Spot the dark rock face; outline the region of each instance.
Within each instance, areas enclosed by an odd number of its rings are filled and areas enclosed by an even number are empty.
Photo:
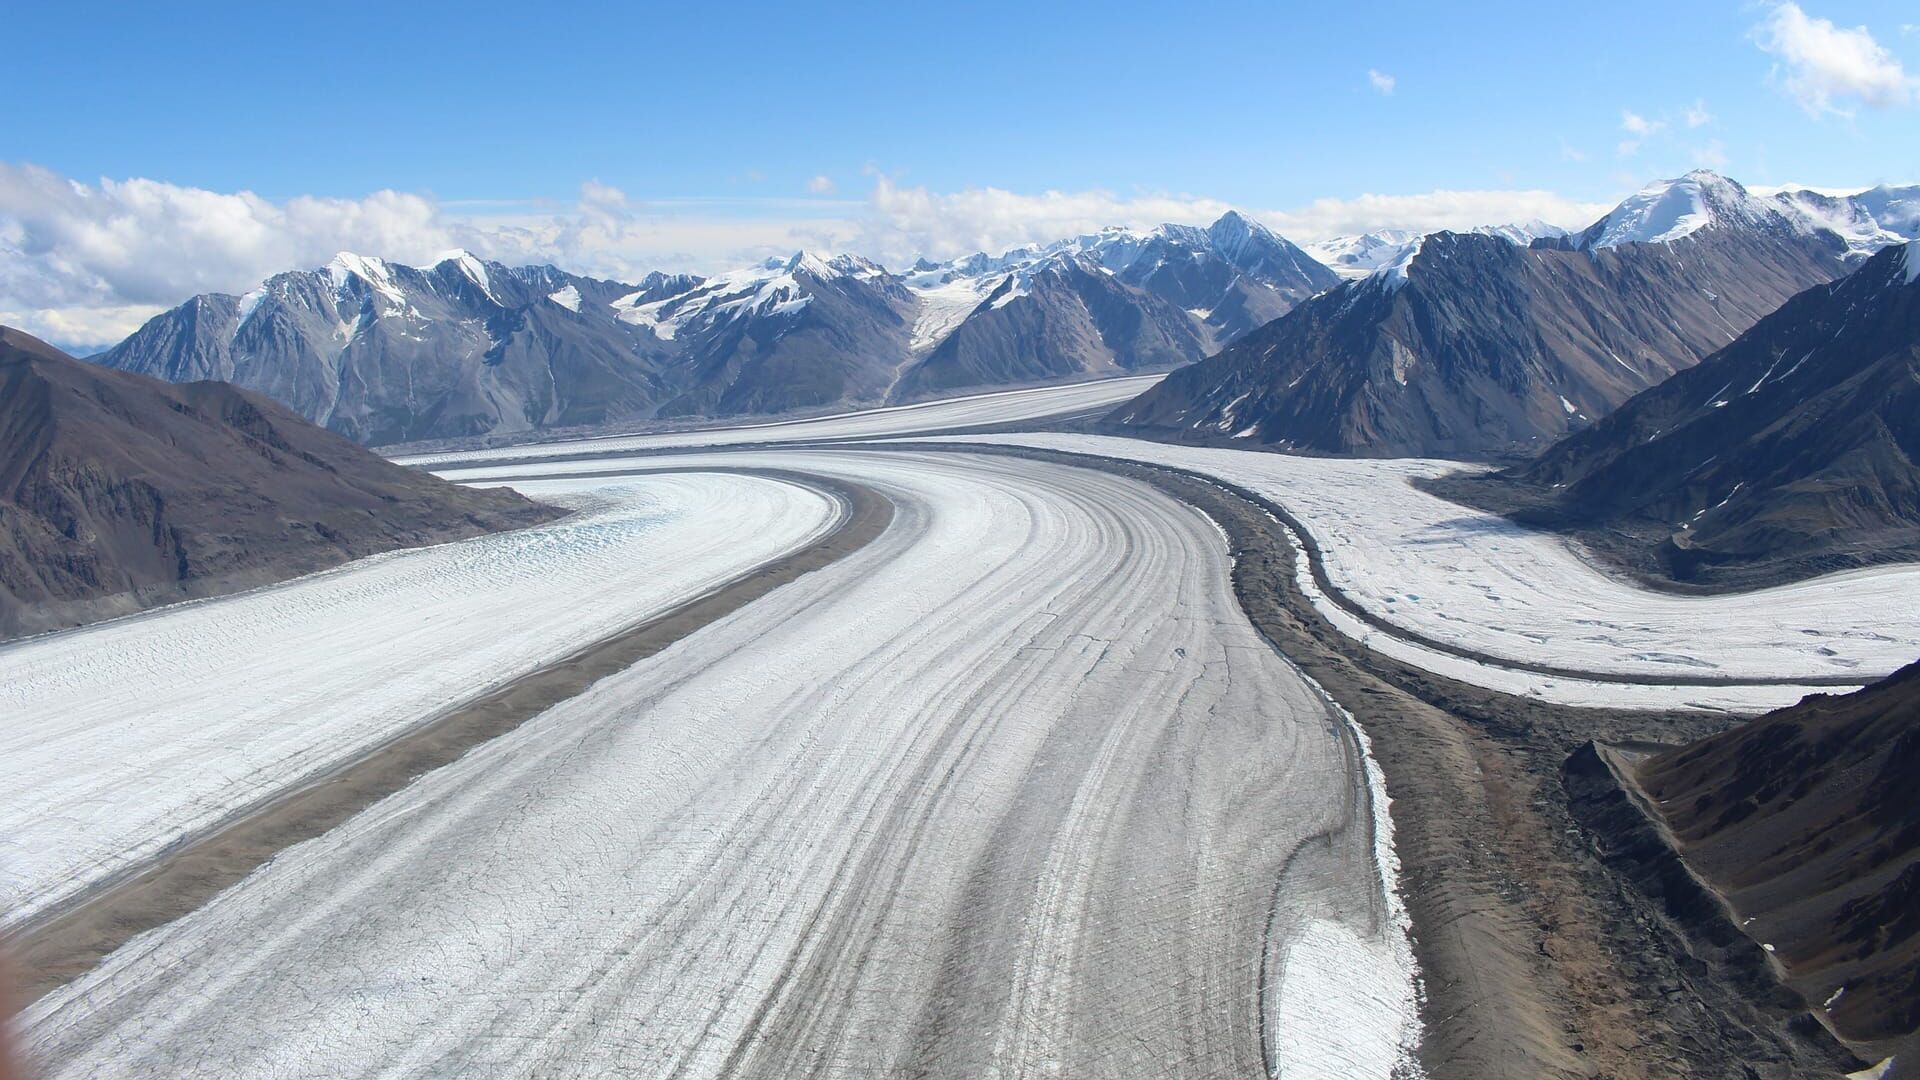
[[[175,381],[216,378],[258,390],[333,431],[368,444],[531,430],[639,417],[770,412],[879,399],[904,359],[914,299],[890,274],[857,259],[822,260],[804,253],[713,280],[654,274],[636,286],[569,275],[550,267],[510,268],[460,253],[426,270],[343,254],[322,270],[280,274],[246,297],[202,296],[156,318],[95,362]]]
[[[1844,274],[1843,245],[1831,234],[1774,234],[1714,227],[1670,243],[1579,249],[1567,241],[1542,241],[1523,249],[1493,236],[1444,233],[1429,235],[1399,266],[1324,293],[1198,365],[1183,370],[1113,414],[1117,422],[1142,428],[1243,439],[1243,444],[1337,454],[1475,456],[1537,448],[1604,415],[1632,396],[1720,347],[1797,291]]]
[[[1565,761],[1561,778],[1573,818],[1580,823],[1596,857],[1632,889],[1626,895],[1643,908],[1639,918],[1684,946],[1686,983],[1710,1003],[1722,1037],[1737,1050],[1737,1058],[1749,1076],[1837,1075],[1866,1065],[1807,1014],[1811,1005],[1800,988],[1781,982],[1761,944],[1742,930],[1709,883],[1704,885],[1644,807],[1644,799],[1630,795],[1631,756],[1589,741]]]
[[[1844,696],[1817,695],[1728,731],[1648,759],[1636,770],[1637,781],[1656,803],[1689,865],[1730,902],[1751,937],[1769,944],[1793,986],[1824,1011],[1840,1034],[1858,1043],[1885,1043],[1920,1029],[1920,783],[1920,663],[1872,687]]]
[[[0,637],[51,629],[159,603],[278,580],[383,550],[466,537],[548,519],[557,513],[508,491],[466,489],[388,462],[306,422],[266,399],[215,381],[177,385],[81,363],[18,331],[0,327]]]
[[[1654,536],[1675,578],[1728,583],[1762,572],[1792,576],[1920,557],[1920,311],[1920,243],[1882,250],[1847,278],[1797,295],[1720,352],[1637,397],[1594,427],[1567,439],[1506,479],[1553,493],[1553,509],[1574,526],[1637,526]]]
[[[613,317],[609,303],[635,290],[630,286],[564,274],[550,267],[505,268],[461,253],[425,270],[342,254],[322,270],[281,273],[244,297],[207,294],[157,317],[94,362],[175,382],[217,378],[265,394],[328,429],[370,444],[598,421],[645,410],[663,397],[667,349]],[[665,278],[650,284],[658,290],[674,283]]]

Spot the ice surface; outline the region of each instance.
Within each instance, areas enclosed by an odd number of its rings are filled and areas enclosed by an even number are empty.
[[[1112,407],[1141,393],[1165,377],[1154,374],[982,394],[774,423],[604,437],[547,444],[503,447],[485,450],[412,455],[395,458],[401,463],[438,469],[456,464],[510,461],[531,456],[573,457],[662,448],[751,444],[769,442],[841,440],[1024,422]]]
[[[1415,992],[1367,778],[1355,775],[1344,721],[1247,623],[1229,585],[1229,553],[1212,521],[1136,480],[1006,456],[815,449],[573,461],[580,469],[771,465],[846,477],[878,488],[898,507],[893,526],[871,545],[726,617],[415,783],[319,839],[294,847],[196,912],[138,939],[23,1014],[23,1043],[51,1077],[125,1071],[167,1076],[392,1074],[567,1075],[993,1074],[1258,1075],[1274,1060],[1285,1075],[1384,1076],[1411,1037]],[[1262,1021],[1263,988],[1283,1003],[1286,1031]],[[608,588],[564,591],[568,605]]]
[[[570,284],[561,289],[549,294],[548,299],[555,303],[572,311],[580,312],[581,296],[576,286]]]
[[[1774,707],[1832,686],[1740,684],[1742,679],[1877,679],[1920,654],[1920,567],[1894,566],[1825,577],[1783,588],[1734,596],[1684,597],[1647,590],[1613,575],[1565,540],[1425,494],[1409,481],[1462,468],[1457,463],[1427,460],[1337,460],[1209,448],[1182,447],[1115,437],[1036,433],[953,437],[954,441],[1031,445],[1183,467],[1240,483],[1274,500],[1305,523],[1325,552],[1329,576],[1345,595],[1388,624],[1495,659],[1487,665],[1386,634],[1319,598],[1330,619],[1375,648],[1479,685],[1571,704],[1751,710]],[[714,445],[806,439],[889,438],[958,424],[908,410],[885,410],[782,425],[641,436],[542,447],[539,452],[559,456],[681,445]],[[1042,391],[934,404],[971,412],[970,423],[1016,422],[1020,394]],[[1514,668],[1515,662],[1623,677],[1676,678],[1696,685],[1668,686],[1548,675]],[[510,460],[528,451],[505,448],[472,455],[438,455],[407,460],[442,468],[462,461]]]
[[[7,922],[17,921],[270,794],[469,698],[680,602],[818,536],[838,514],[830,499],[790,484],[735,476],[682,475],[611,485],[559,481],[526,485],[528,494],[582,508],[579,514],[538,528],[364,559],[275,587],[151,612],[0,648],[0,853],[0,890]]]

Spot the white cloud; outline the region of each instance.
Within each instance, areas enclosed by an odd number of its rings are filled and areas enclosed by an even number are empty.
[[[1881,108],[1905,105],[1920,97],[1920,80],[1906,73],[1899,59],[1878,43],[1864,26],[1842,29],[1827,19],[1808,16],[1795,2],[1777,3],[1766,18],[1750,32],[1759,48],[1779,59],[1774,75],[1810,115],[1851,115],[1840,103],[1856,100],[1870,107]]]
[[[322,262],[342,245],[421,257],[457,244],[460,238],[440,221],[433,203],[419,195],[382,191],[354,201],[303,196],[276,204],[250,192],[220,193],[141,179],[81,184],[39,167],[0,164],[0,308],[14,315],[53,311],[21,320],[71,341],[85,329],[110,337],[145,308],[177,303],[187,294],[245,286],[278,269]]]
[[[1716,139],[1709,141],[1706,145],[1694,148],[1691,153],[1692,162],[1696,167],[1724,171],[1728,161],[1722,141]]]
[[[1163,222],[1205,223],[1236,207],[1219,200],[1189,196],[1157,195],[1126,197],[1102,191],[1019,194],[989,187],[941,194],[922,187],[900,187],[882,175],[870,196],[868,227],[858,244],[861,252],[893,266],[922,254],[939,260],[980,251],[993,252],[1092,231],[1113,224],[1141,227]],[[1565,226],[1585,226],[1610,209],[1610,205],[1573,200],[1542,190],[1445,190],[1409,195],[1364,194],[1353,198],[1325,198],[1292,210],[1237,208],[1293,240],[1304,243],[1383,228],[1398,228],[1423,232],[1538,219]]]
[[[1588,155],[1583,151],[1573,146],[1563,138],[1560,141],[1560,148],[1559,152],[1561,160],[1573,162],[1584,162]]]
[[[1663,122],[1649,120],[1631,111],[1622,111],[1621,129],[1632,134],[1644,136],[1656,132],[1664,126]]]
[[[1714,118],[1707,108],[1704,100],[1698,100],[1685,110],[1685,122],[1688,128],[1698,128],[1712,122]]]
[[[643,200],[598,180],[587,180],[572,203],[444,204],[422,195],[385,191],[354,200],[303,196],[277,203],[249,192],[223,193],[142,179],[80,183],[38,166],[0,164],[0,320],[61,343],[96,344],[118,340],[156,312],[201,292],[241,293],[281,270],[321,266],[341,249],[417,264],[456,246],[511,264],[550,262],[574,272],[631,281],[652,269],[710,272],[802,248],[857,252],[897,267],[921,255],[942,258],[1056,239],[1113,224],[1206,223],[1234,207],[1223,200],[1180,194],[1120,194],[1104,191],[1018,193],[990,187],[938,193],[875,170],[866,199],[794,198]],[[1585,225],[1607,209],[1542,191],[1487,190],[1325,199],[1291,210],[1242,209],[1301,243],[1388,226],[1423,231],[1538,218],[1567,226]]]
[[[1650,120],[1630,110],[1623,110],[1620,126],[1630,136],[1617,144],[1617,152],[1622,156],[1630,156],[1637,153],[1643,143],[1649,138],[1665,130],[1666,124],[1664,120]]]
[[[95,347],[109,346],[125,338],[150,318],[166,309],[167,305],[113,305],[97,307],[46,308],[15,310],[0,309],[0,325],[16,327],[52,343],[79,351],[83,355]]]
[[[1367,73],[1368,80],[1374,90],[1382,95],[1393,95],[1397,81],[1395,77],[1375,69],[1370,68]]]
[[[423,195],[383,190],[358,199],[301,196],[277,203],[250,192],[221,193],[141,178],[80,183],[38,166],[0,163],[0,320],[64,343],[91,344],[119,339],[152,314],[201,292],[240,293],[281,270],[321,266],[341,249],[373,254],[404,263],[420,263],[456,246],[508,263],[553,262],[576,272],[630,280],[652,269],[711,270],[805,247],[843,247],[859,232],[853,221],[820,215],[859,207],[822,200],[759,200],[742,207],[713,202],[635,207],[620,189],[593,179],[582,184],[577,201],[569,205],[510,204],[510,212],[465,216]]]
[[[1445,229],[1463,230],[1477,225],[1514,223],[1537,220],[1566,227],[1584,227],[1611,209],[1611,204],[1574,200],[1545,190],[1440,190],[1424,193],[1401,195],[1364,194],[1353,198],[1324,198],[1295,210],[1254,212],[1261,221],[1295,241],[1310,242],[1389,227],[1421,232]]]
[[[923,186],[903,187],[885,174],[875,175],[861,240],[862,253],[888,263],[899,263],[921,254],[938,260],[979,251],[993,252],[1097,230],[1106,225],[1146,226],[1162,222],[1200,223],[1213,220],[1233,207],[1224,201],[1186,196],[1158,195],[1124,197],[1102,190],[1075,192],[1047,191],[1033,196],[990,187],[938,194]]]
[[[582,182],[580,189],[580,199],[583,204],[608,208],[624,208],[627,204],[627,196],[621,189],[603,183],[596,178]]]
[[[834,181],[826,175],[816,175],[807,182],[806,189],[810,194],[823,195],[834,194],[836,187]]]

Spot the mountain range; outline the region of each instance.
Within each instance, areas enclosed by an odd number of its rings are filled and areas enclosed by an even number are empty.
[[[706,278],[655,273],[633,284],[572,275],[550,266],[508,267],[456,251],[422,268],[343,253],[320,269],[279,274],[244,295],[205,294],[160,315],[94,361],[174,381],[217,378],[266,393],[332,431],[375,445],[661,418],[737,416],[884,404],[978,389],[1196,365],[1116,416],[1142,433],[1239,438],[1238,445],[1335,453],[1476,455],[1530,450],[1582,426],[1726,342],[1796,291],[1835,278],[1876,249],[1920,231],[1920,188],[1879,188],[1845,197],[1800,190],[1761,197],[1707,171],[1649,186],[1579,234],[1538,221],[1424,236],[1387,230],[1301,248],[1236,212],[1203,227],[1114,228],[1039,245],[890,270],[856,256],[800,253]]]
[[[1523,248],[1497,235],[1436,233],[1411,241],[1391,265],[1322,294],[1201,363],[1185,368],[1113,414],[1115,423],[1150,434],[1230,439],[1237,445],[1337,454],[1459,456],[1536,452],[1725,345],[1796,293],[1845,275],[1869,249],[1895,233],[1856,220],[1845,235],[1804,213],[1793,200],[1753,195],[1731,180],[1703,171],[1646,187],[1578,235],[1536,238]]]
[[[204,294],[154,318],[124,342],[91,359],[107,366],[176,381],[217,378],[271,395],[316,423],[368,444],[515,432],[635,418],[738,415],[884,403],[965,389],[1171,367],[1197,359],[1336,281],[1334,274],[1281,237],[1233,212],[1205,228],[1170,225],[1144,231],[1113,229],[1036,248],[918,265],[900,276],[857,256],[802,253],[708,278],[655,274],[634,285],[571,275],[549,266],[508,267],[456,251],[424,268],[343,253],[320,269],[279,274],[243,296]]]
[[[264,397],[218,382],[169,383],[83,363],[22,332],[0,326],[0,637],[50,630],[168,602],[259,585],[393,548],[457,539],[543,521],[558,514],[506,489],[467,489],[397,465],[311,425]]]

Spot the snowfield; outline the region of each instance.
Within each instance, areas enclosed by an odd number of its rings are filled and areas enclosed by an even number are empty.
[[[481,450],[403,456],[393,459],[402,464],[439,470],[455,466],[530,459],[608,455],[635,450],[870,438],[972,427],[1030,422],[1049,417],[1109,408],[1139,395],[1165,377],[1162,373],[974,395],[767,424],[604,437],[547,444],[530,444]]]
[[[780,1076],[802,1074],[1089,1075],[1378,1076],[1402,1066],[1417,1030],[1413,974],[1383,806],[1345,717],[1251,628],[1230,589],[1225,538],[1207,517],[1146,485],[1107,473],[997,455],[799,449],[570,462],[580,470],[769,465],[858,480],[895,503],[894,523],[869,546],[784,586],[433,773],[323,836],[292,848],[196,912],[136,940],[23,1014],[22,1041],[51,1077],[123,1072],[173,1076],[390,1074]]]
[[[836,500],[790,483],[735,475],[681,474],[610,483],[542,482],[521,487],[530,496],[579,509],[569,518],[532,529],[372,557],[276,586],[152,612],[0,647],[0,828],[0,880],[9,925],[144,861],[175,840],[199,832],[440,712],[694,597],[829,532],[844,512]]]

